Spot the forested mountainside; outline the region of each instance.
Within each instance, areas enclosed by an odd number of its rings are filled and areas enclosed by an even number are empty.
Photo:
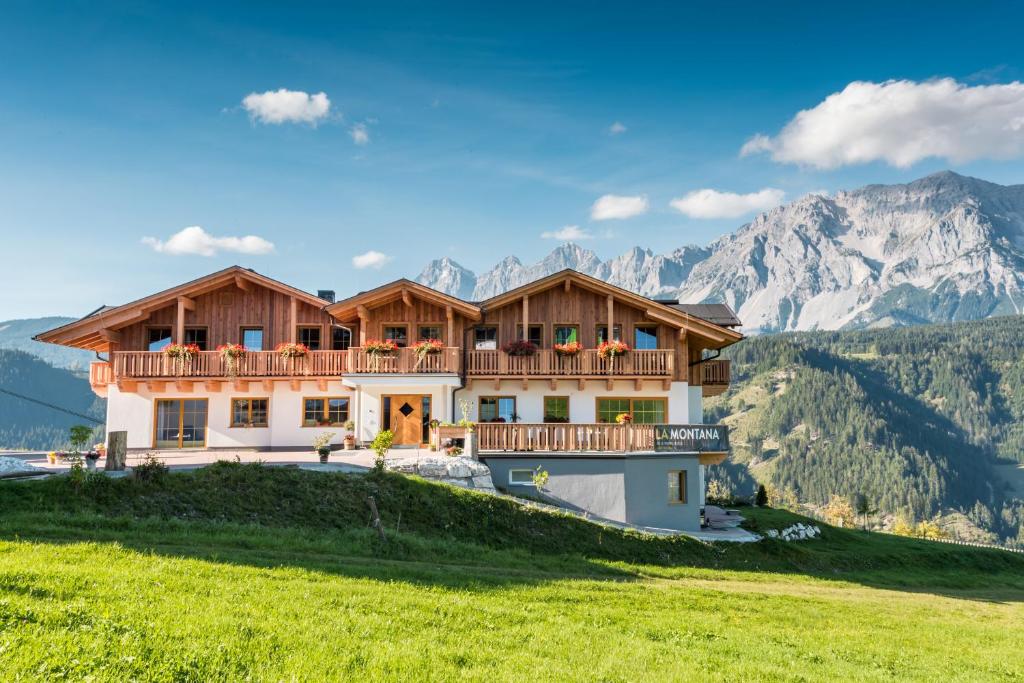
[[[87,372],[90,361],[94,359],[94,353],[85,350],[43,343],[31,339],[37,334],[70,323],[74,318],[58,316],[40,318],[11,320],[0,322],[0,349],[7,349],[25,351],[41,358],[53,366]]]
[[[866,331],[792,333],[750,338],[726,351],[733,362],[733,385],[725,395],[707,401],[708,421],[721,420],[733,427],[733,455],[711,475],[739,494],[751,491],[757,481],[794,493],[802,503],[825,504],[833,493],[851,497],[862,494],[883,513],[921,520],[960,510],[976,525],[1004,539],[1020,538],[1024,506],[1012,473],[1024,473],[1008,464],[1024,464],[1024,315],[973,322]]]
[[[0,388],[37,399],[102,420],[105,413],[105,401],[92,392],[86,375],[54,367],[36,356],[20,351],[0,349]],[[0,392],[0,449],[51,449],[67,445],[69,427],[76,424],[95,425],[87,420]]]

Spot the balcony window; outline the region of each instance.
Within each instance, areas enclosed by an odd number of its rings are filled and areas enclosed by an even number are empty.
[[[596,338],[597,344],[601,344],[608,339],[607,325],[598,325],[596,328]],[[622,341],[622,332],[621,325],[614,325],[613,333],[615,341]]]
[[[310,351],[321,350],[321,326],[302,326],[297,328],[297,338],[298,342],[306,346]]]
[[[418,340],[422,341],[435,339],[440,341],[443,337],[442,327],[435,325],[421,325],[418,329]]]
[[[184,343],[197,345],[202,352],[208,350],[208,331],[206,327],[186,327],[184,331]]]
[[[323,398],[303,398],[303,419],[302,426],[307,427],[323,426],[340,427],[348,420],[349,410],[348,412],[349,399],[345,397],[327,397]]]
[[[554,328],[554,344],[564,344],[581,341],[579,335],[579,330],[578,326],[572,325],[556,325]]]
[[[241,329],[241,333],[242,345],[248,350],[252,350],[256,351],[263,350],[263,327],[246,327]]]
[[[597,416],[598,422],[607,423],[614,423],[618,415],[625,413],[631,415],[634,424],[662,424],[666,423],[667,401],[663,398],[598,398],[597,403]]]
[[[527,341],[528,341],[538,348],[543,347],[543,325],[537,324],[529,324]],[[517,324],[517,339],[522,340],[523,338],[523,328],[522,324]]]
[[[383,327],[383,335],[385,340],[393,340],[398,347],[408,347],[408,329],[406,325],[388,325]]]
[[[667,473],[668,487],[668,502],[671,504],[687,504],[687,472],[685,471],[670,471]]]
[[[518,421],[518,416],[516,413],[516,401],[515,397],[481,397],[479,407],[479,422],[502,422],[509,423]]]
[[[497,333],[498,331],[496,326],[478,326],[474,328],[474,349],[479,350],[493,350],[497,349]]]
[[[656,325],[637,325],[634,329],[634,343],[633,348],[636,350],[654,350],[658,348],[657,341],[657,331],[658,329]]]
[[[147,329],[147,349],[151,352],[161,351],[172,342],[172,331],[170,327],[151,327]]]
[[[569,423],[569,397],[565,396],[546,396],[544,399],[544,414],[543,421],[546,423]]]
[[[265,398],[236,398],[232,400],[231,421],[231,427],[267,427],[269,417],[268,406],[269,400]]]
[[[332,350],[346,350],[350,348],[352,335],[350,330],[336,326],[332,328]]]

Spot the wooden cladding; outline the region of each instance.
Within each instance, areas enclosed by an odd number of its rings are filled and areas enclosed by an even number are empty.
[[[475,428],[479,451],[534,452],[626,452],[654,450],[654,425],[572,424],[478,423]]]
[[[481,376],[632,376],[672,377],[675,371],[675,352],[667,349],[632,351],[613,360],[601,359],[595,349],[586,349],[573,356],[561,356],[550,349],[541,349],[531,356],[513,356],[498,350],[477,350],[467,351],[467,374]]]

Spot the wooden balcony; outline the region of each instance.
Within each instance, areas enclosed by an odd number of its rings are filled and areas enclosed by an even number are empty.
[[[109,362],[95,361],[90,364],[89,377],[90,385],[93,390],[99,397],[107,397],[107,386],[114,381],[113,368]]]
[[[420,358],[412,348],[400,348],[396,354],[374,356],[359,348],[350,349],[349,363],[347,373],[424,374],[458,374],[461,369],[461,350],[456,347],[445,347],[440,353],[428,354]]]
[[[467,352],[467,375],[481,377],[534,377],[547,378],[570,377],[617,377],[634,378],[638,377],[671,378],[675,368],[675,353],[671,350],[633,350],[613,360],[603,360],[595,349],[587,349],[573,356],[560,356],[551,349],[539,349],[533,356],[512,356],[500,350],[472,350]]]
[[[577,453],[610,452],[654,451],[654,425],[582,424],[561,423],[547,424],[504,423],[478,423],[475,428],[479,452],[573,452]]]
[[[720,359],[711,360],[705,361],[698,366],[701,372],[702,388],[702,394],[706,397],[719,395],[725,392],[730,384],[731,374],[730,360]]]

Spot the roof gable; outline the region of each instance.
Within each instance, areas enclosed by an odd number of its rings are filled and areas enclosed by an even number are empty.
[[[359,317],[359,309],[368,309],[408,297],[415,297],[443,307],[450,307],[455,311],[472,320],[478,320],[481,315],[480,307],[416,282],[403,278],[360,293],[326,306],[326,311],[340,321],[352,321]]]

